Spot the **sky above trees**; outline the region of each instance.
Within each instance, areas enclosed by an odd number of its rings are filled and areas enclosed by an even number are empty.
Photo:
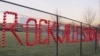
[[[52,13],[55,13],[55,11],[57,8],[60,13],[61,11],[61,15],[69,18],[84,22],[83,16],[84,14],[84,10],[85,12],[86,8],[90,7],[91,8],[96,12],[96,17],[95,22],[98,22],[99,18],[99,6],[100,8],[99,4],[99,0],[6,0],[8,1],[16,3],[27,6],[38,9]],[[23,9],[21,10],[20,8],[18,9],[20,14],[21,11],[21,14],[32,16],[32,14],[28,13],[29,12],[31,11],[24,9]],[[0,9],[0,11],[4,10],[5,9],[13,10],[11,9],[12,7],[12,6],[9,5],[7,6],[6,5],[8,4],[4,4],[0,2],[1,6],[0,4],[0,7],[6,7],[4,9]],[[22,10],[25,11],[29,11],[27,13],[24,12],[22,12]],[[8,7],[8,6],[11,6],[9,8]],[[13,8],[17,8],[15,7],[13,7]],[[37,17],[38,19],[38,16]]]

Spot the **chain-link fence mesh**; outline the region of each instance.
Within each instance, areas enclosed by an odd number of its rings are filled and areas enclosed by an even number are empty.
[[[1,8],[0,9],[0,56],[81,56],[81,55],[85,56],[89,55],[89,56],[96,52],[96,51],[99,47],[98,46],[99,41],[96,40],[99,40],[100,34],[99,32],[100,30],[96,30],[95,28],[88,25],[86,25],[80,22],[69,19],[67,19],[63,17],[56,15],[52,15],[48,13],[41,12],[36,10],[32,10],[18,6],[3,2],[0,2],[0,7],[3,7]],[[12,30],[13,29],[9,29],[15,22],[15,16],[9,13],[4,16],[4,15],[6,11],[11,12],[15,12],[19,15],[17,15],[18,19],[18,24],[13,27],[16,27]],[[24,45],[20,45],[20,43],[16,37],[19,37],[23,44]],[[5,47],[1,47],[4,45],[4,39],[5,41]],[[4,28],[4,24],[6,24],[6,27]],[[5,28],[6,28],[8,29],[5,30]],[[3,22],[7,21],[6,22],[6,23]],[[6,21],[5,19],[6,17]],[[58,18],[58,22],[57,20]],[[14,33],[13,31],[14,29]],[[5,35],[5,39],[4,37]],[[96,34],[97,33],[99,34]]]

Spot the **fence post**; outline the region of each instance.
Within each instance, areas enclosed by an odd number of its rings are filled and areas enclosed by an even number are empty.
[[[57,40],[56,49],[56,56],[58,56],[59,52],[58,54],[58,43],[59,45],[58,40],[58,32],[59,34],[58,23],[59,25],[58,15],[56,15],[56,22],[57,20],[56,31]]]
[[[96,27],[96,32],[95,43],[95,52],[96,54],[97,46],[97,37],[98,31],[97,33],[97,29]]]
[[[80,22],[80,56],[82,56],[82,22]]]

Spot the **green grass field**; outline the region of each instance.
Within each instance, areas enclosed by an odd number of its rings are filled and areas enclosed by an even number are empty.
[[[3,49],[1,46],[1,34],[2,34],[0,31],[0,56],[56,56],[56,45],[52,39],[51,38],[51,42],[50,45],[46,44],[47,45],[39,44],[35,45],[37,46],[27,46],[25,42],[25,33],[23,32],[17,32],[21,39],[23,40],[24,44],[23,46],[20,45],[16,39],[12,34],[11,32],[7,32],[6,35],[7,33],[6,37],[7,35],[6,40],[6,45]],[[66,43],[68,44],[65,43],[63,44],[59,44],[59,56],[80,56],[80,45],[79,44],[81,43]],[[100,56],[100,50],[96,50],[98,51],[95,53],[94,42],[86,42],[84,43],[83,44],[83,56]],[[34,36],[31,32],[30,34],[30,40],[31,42],[33,38],[34,39],[33,35]],[[41,36],[45,38],[46,35]]]

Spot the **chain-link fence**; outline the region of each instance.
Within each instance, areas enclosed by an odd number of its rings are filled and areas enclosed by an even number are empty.
[[[1,19],[0,26],[0,56],[89,56],[95,53],[98,48],[98,43],[100,44],[98,40],[99,40],[100,34],[100,30],[99,30],[95,27],[93,27],[87,24],[85,24],[81,22],[68,18],[58,15],[57,15],[43,11],[36,9],[21,5],[6,1],[0,1],[0,7],[3,7],[1,8],[0,9],[0,21]]]

